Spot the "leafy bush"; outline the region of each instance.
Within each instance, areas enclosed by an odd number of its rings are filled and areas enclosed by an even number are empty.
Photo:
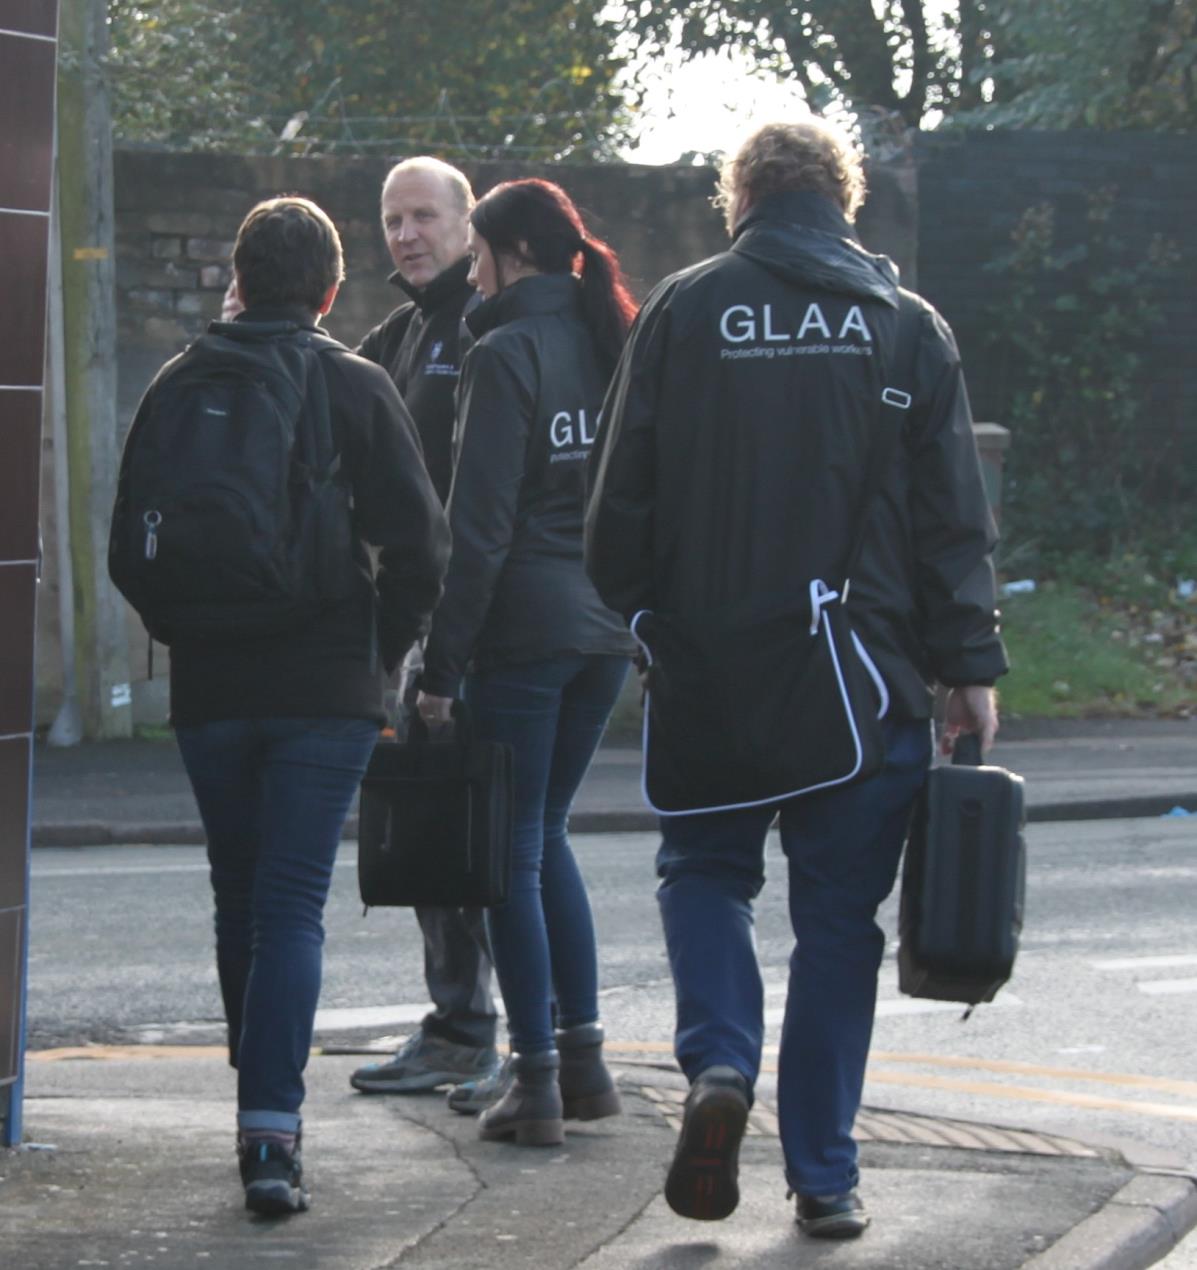
[[[1082,231],[1069,247],[1058,244],[1057,209],[1050,203],[1035,204],[1024,213],[1012,234],[1011,249],[988,267],[1002,285],[988,316],[991,336],[999,355],[1002,413],[1013,433],[1003,488],[1004,532],[1020,570],[1050,568],[1052,563],[1077,553],[1101,559],[1122,550],[1165,541],[1181,529],[1192,499],[1179,481],[1191,443],[1177,421],[1148,417],[1153,409],[1143,370],[1143,352],[1162,320],[1157,285],[1178,260],[1175,247],[1157,235],[1145,250],[1134,251],[1116,235],[1111,220],[1117,193],[1109,188],[1089,198]]]

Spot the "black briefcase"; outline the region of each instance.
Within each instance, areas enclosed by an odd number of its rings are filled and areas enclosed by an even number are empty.
[[[366,906],[490,907],[507,899],[511,865],[513,756],[509,745],[475,739],[468,714],[461,703],[454,703],[454,730],[449,740],[432,739],[421,719],[412,718],[405,741],[378,743],[363,779],[358,831],[358,874],[361,897]]]
[[[979,740],[973,735],[957,739],[952,764],[932,768],[916,804],[903,867],[899,923],[899,989],[914,997],[974,1004],[991,1001],[1012,972],[1022,928],[1026,873],[1024,788],[1022,778],[998,767],[982,766]]]

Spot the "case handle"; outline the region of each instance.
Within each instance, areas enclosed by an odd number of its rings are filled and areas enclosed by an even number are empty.
[[[980,734],[974,733],[962,733],[957,736],[953,745],[951,762],[953,766],[959,765],[978,766],[983,765]]]

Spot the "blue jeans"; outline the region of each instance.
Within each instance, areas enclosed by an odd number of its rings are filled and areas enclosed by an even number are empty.
[[[731,1065],[753,1086],[759,1073],[763,1034],[763,988],[753,935],[753,901],[764,883],[764,842],[771,821],[779,814],[782,847],[788,861],[790,917],[797,943],[790,960],[788,995],[781,1039],[778,1086],[779,1123],[788,1183],[800,1195],[840,1195],[858,1184],[857,1149],[851,1133],[862,1095],[884,939],[874,915],[892,888],[915,797],[924,781],[931,755],[930,727],[926,721],[886,723],[887,760],[881,773],[862,784],[792,799],[777,806],[718,814],[662,818],[658,897],[677,997],[676,1054],[690,1081],[711,1065]]]
[[[542,1051],[554,1046],[553,996],[555,987],[558,1025],[565,1027],[597,1021],[597,952],[589,899],[566,833],[570,805],[593,756],[629,668],[629,659],[621,656],[568,654],[541,661],[480,671],[467,679],[466,694],[480,737],[511,744],[514,756],[514,828],[511,886],[507,902],[487,912],[495,965],[507,1012],[512,1049],[521,1054]]]
[[[296,1130],[304,1094],[303,1072],[309,1055],[322,972],[323,913],[342,827],[378,736],[377,724],[355,718],[253,718],[221,721],[175,729],[178,742],[206,830],[215,910],[217,967],[228,1027],[230,1061],[238,1071],[238,1120],[241,1128]]]

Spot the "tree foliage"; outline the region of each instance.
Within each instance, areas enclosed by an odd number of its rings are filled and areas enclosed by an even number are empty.
[[[431,149],[464,157],[606,157],[627,132],[629,117],[614,83],[623,63],[613,52],[614,31],[598,23],[605,0],[453,0],[327,0],[317,5],[284,0],[155,0],[109,0],[115,127],[121,139],[209,148],[284,147],[302,152],[325,150],[400,153]]]
[[[998,25],[1001,54],[989,68],[994,88],[992,101],[962,116],[961,123],[1008,127],[1133,129],[1185,131],[1197,129],[1197,0],[1003,0]]]
[[[901,117],[908,126],[918,126],[930,110],[951,110],[957,103],[980,104],[980,88],[998,30],[994,19],[1001,0],[959,0],[950,8],[917,0],[816,0],[790,4],[784,0],[684,0],[667,6],[639,0],[626,6],[621,26],[637,39],[641,52],[677,47],[688,57],[735,46],[752,55],[764,69],[798,81],[815,110],[836,106],[862,112],[870,109]]]
[[[1197,0],[900,0],[683,0],[667,5],[629,0],[619,26],[636,40],[641,57],[672,48],[692,57],[734,46],[751,56],[763,70],[798,81],[812,107],[896,118],[912,128],[940,115],[979,125],[1191,129],[1194,125],[1195,66],[1197,62]]]
[[[1162,285],[1180,261],[1175,245],[1157,236],[1146,244],[1124,241],[1113,225],[1119,191],[1105,188],[1090,196],[1080,234],[1060,235],[1055,206],[1046,202],[1027,209],[1013,231],[1009,250],[986,267],[994,279],[995,299],[986,320],[992,346],[999,359],[1001,392],[998,414],[1013,432],[1003,492],[1004,537],[1041,555],[1086,552],[1101,555],[1148,537],[1161,528],[1175,533],[1177,519],[1192,518],[1182,475],[1191,470],[1192,444],[1179,417],[1161,416],[1145,381],[1145,355],[1162,320]]]

